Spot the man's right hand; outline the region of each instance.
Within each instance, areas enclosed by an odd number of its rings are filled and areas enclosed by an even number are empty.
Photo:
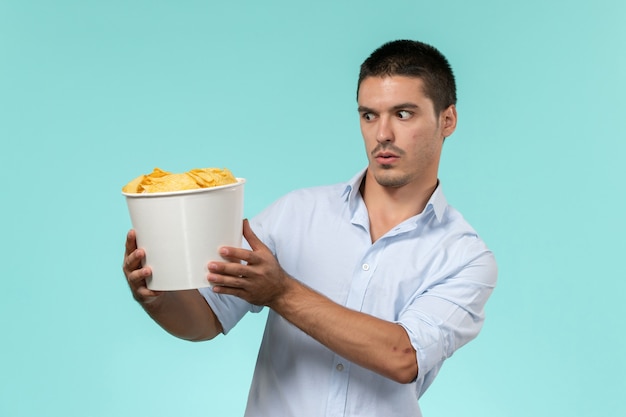
[[[147,288],[146,280],[151,276],[152,270],[147,266],[142,268],[142,261],[145,257],[145,251],[137,247],[135,230],[130,230],[127,235],[125,249],[125,253],[122,268],[134,298],[138,302],[143,305],[149,304],[157,300],[163,292],[153,291]]]
[[[142,261],[145,257],[145,251],[137,247],[135,230],[130,230],[127,235],[124,259],[122,268],[134,298],[155,321],[164,329],[173,335],[182,339],[194,341],[208,340],[223,332],[223,328],[217,317],[199,291],[195,289],[175,291],[154,291],[147,288],[146,279],[151,277],[152,272],[149,266],[142,267]]]

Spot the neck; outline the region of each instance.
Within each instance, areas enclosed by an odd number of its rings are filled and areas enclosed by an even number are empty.
[[[429,181],[411,183],[401,187],[388,187],[382,186],[367,172],[359,188],[368,211],[370,223],[370,232],[373,242],[377,240],[390,230],[407,219],[422,212],[438,184],[437,178]]]

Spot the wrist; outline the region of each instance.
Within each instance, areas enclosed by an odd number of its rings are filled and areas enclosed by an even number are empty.
[[[326,298],[321,295],[295,278],[289,277],[285,284],[284,288],[279,297],[278,296],[270,307],[275,311],[286,319],[291,322],[298,321],[297,317],[317,310],[323,303]]]
[[[298,289],[302,284],[294,278],[285,273],[280,286],[279,290],[267,306],[280,314],[280,312],[288,310],[292,303],[296,302]]]

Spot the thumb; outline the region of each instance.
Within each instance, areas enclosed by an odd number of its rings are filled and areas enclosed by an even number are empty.
[[[253,251],[262,249],[267,248],[265,244],[260,240],[252,230],[249,223],[248,219],[244,219],[243,224],[243,234]]]

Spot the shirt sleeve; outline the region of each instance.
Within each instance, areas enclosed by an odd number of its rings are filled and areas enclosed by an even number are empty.
[[[480,239],[476,238],[466,246],[460,265],[426,290],[416,295],[400,313],[398,321],[406,330],[417,354],[418,372],[417,385],[420,397],[435,378],[445,359],[451,356],[456,350],[476,337],[482,327],[484,320],[484,306],[495,286],[497,277],[497,268],[494,256]]]
[[[218,294],[214,292],[211,287],[206,288],[200,288],[199,291],[216,315],[222,326],[223,330],[223,334],[227,334],[241,319],[247,312],[259,313],[264,307],[251,304],[244,300],[231,295]],[[251,228],[263,242],[264,240],[261,225],[253,219],[251,222]],[[245,239],[242,239],[242,248],[249,249],[251,248]]]
[[[247,312],[259,312],[262,310],[262,306],[257,306],[249,303],[244,300],[234,296],[214,293],[210,287],[199,289],[200,293],[202,294],[222,325],[223,333],[227,334],[239,321]]]

